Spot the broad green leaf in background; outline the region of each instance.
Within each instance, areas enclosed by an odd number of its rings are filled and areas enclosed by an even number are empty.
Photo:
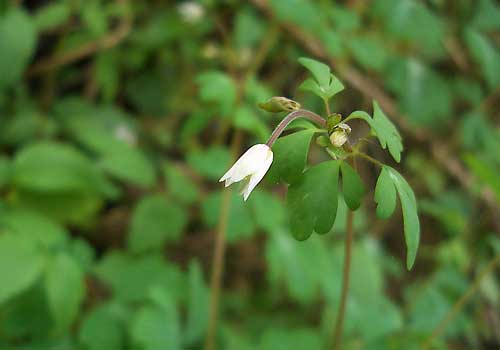
[[[314,78],[315,79],[310,78],[303,82],[299,88],[300,89],[313,92],[324,100],[328,100],[337,93],[341,92],[344,88],[343,84],[330,72],[330,68],[325,64],[309,58],[299,58],[299,62],[310,71]]]
[[[257,137],[258,141],[262,143],[266,141],[270,134],[270,131],[266,124],[261,120],[255,112],[253,107],[252,109],[248,106],[243,106],[236,109],[234,117],[234,125],[240,129],[247,130]]]
[[[25,11],[18,7],[14,7],[0,15],[0,85],[0,91],[14,84],[20,79],[23,72],[30,60],[36,46],[36,32],[34,24],[30,16]]]
[[[235,106],[236,98],[236,87],[234,82],[230,76],[222,72],[216,71],[208,71],[198,75],[197,79],[196,79],[199,86],[199,96],[202,101],[216,104],[224,117],[233,118],[230,114]]]
[[[33,241],[42,246],[49,249],[59,248],[63,246],[67,243],[67,237],[69,237],[69,233],[61,226],[57,223],[35,211],[23,210],[9,210],[1,211],[0,209],[0,227],[4,227],[13,233],[24,236],[29,240]]]
[[[325,28],[324,21],[324,14],[314,1],[313,2],[302,0],[270,0],[269,4],[278,19],[285,22],[289,22],[293,23],[309,33],[314,34],[322,32]]]
[[[256,226],[251,214],[251,208],[244,203],[241,198],[236,192],[229,189],[224,190],[227,191],[232,191],[228,226],[227,227],[227,238],[229,242],[234,242],[242,239],[251,237],[255,232]],[[213,229],[217,227],[219,213],[221,206],[222,192],[213,192],[205,198],[202,204],[202,215],[203,221],[207,227]],[[249,203],[252,199],[252,196],[249,197]]]
[[[114,297],[121,301],[134,302],[145,300],[151,288],[158,286],[167,288],[172,296],[177,300],[185,297],[185,280],[179,269],[176,265],[168,264],[160,254],[150,254],[146,256],[134,257],[126,254],[121,251],[111,251],[99,261],[95,268],[95,272],[98,278],[110,287]]]
[[[468,153],[463,156],[464,161],[468,166],[471,171],[479,181],[486,184],[490,188],[491,188],[497,199],[500,203],[500,180],[498,176],[498,167],[484,159],[484,156]]]
[[[128,116],[121,109],[103,106],[96,106],[74,98],[69,98],[62,101],[56,106],[55,111],[68,133],[93,154],[97,158],[99,167],[112,176],[124,181],[143,187],[151,187],[156,180],[155,171],[151,162],[137,144],[137,134]]]
[[[55,3],[49,3],[38,10],[35,14],[34,18],[34,22],[35,26],[38,31],[42,31],[52,29],[61,25],[65,23],[69,18],[71,14],[71,10],[70,3],[66,2],[57,2]]]
[[[125,331],[119,316],[120,313],[116,304],[104,304],[94,308],[86,315],[80,328],[80,331],[78,336],[79,342],[83,345],[85,349],[92,350],[101,350],[105,349],[110,350],[122,350],[125,342]]]
[[[384,167],[383,167],[378,178],[375,189],[374,199],[377,204],[376,213],[379,218],[385,219],[391,216],[394,211],[396,207],[396,189],[391,178],[388,170]]]
[[[189,176],[190,175],[185,173],[189,170],[173,164],[165,164],[163,167],[163,172],[164,174],[166,187],[169,194],[180,202],[186,204],[191,204],[195,202],[199,196],[200,192],[198,186]]]
[[[135,347],[145,350],[156,350],[160,349],[181,350],[181,340],[179,318],[174,301],[168,294],[168,290],[161,289],[154,289],[154,292],[158,292],[158,296],[154,302],[141,308],[136,314],[131,321],[130,328],[130,334]]]
[[[394,37],[393,38],[409,44],[416,48],[425,55],[432,57],[440,56],[444,53],[443,43],[446,27],[441,18],[431,11],[427,5],[416,0],[377,0],[372,2],[370,14],[377,17],[381,22],[387,33],[386,38]]]
[[[131,225],[128,240],[129,249],[136,253],[151,250],[161,250],[165,242],[177,241],[180,237],[187,220],[187,216],[185,210],[180,206],[170,201],[162,195],[151,195],[143,198],[137,205],[131,219]]]
[[[267,277],[272,287],[278,290],[284,284],[291,299],[298,302],[303,305],[308,305],[317,300],[319,291],[325,279],[325,275],[328,274],[328,280],[334,280],[335,276],[328,267],[331,266],[331,260],[332,254],[318,236],[298,244],[288,232],[282,228],[277,228],[269,232],[269,238],[266,243],[266,260],[268,267]],[[312,272],[309,266],[315,266]]]
[[[361,204],[362,199],[365,192],[365,187],[361,179],[358,174],[350,165],[343,161],[340,166],[341,173],[342,177],[342,186],[344,199],[346,203],[351,210],[357,210]]]
[[[298,329],[294,330],[277,328],[275,329],[270,329],[265,331],[262,335],[258,349],[261,350],[283,350],[296,349],[319,350],[323,349],[323,343],[321,335],[316,330],[310,329]]]
[[[85,291],[84,276],[80,266],[71,257],[64,253],[58,253],[48,265],[45,277],[45,286],[50,310],[55,323],[54,333],[59,334],[68,331],[78,314],[81,305],[85,296]]]
[[[348,45],[353,56],[359,64],[368,69],[372,69],[376,71],[381,71],[384,67],[387,61],[388,53],[384,42],[377,37],[369,36],[358,36],[349,40]]]
[[[249,198],[248,202],[252,207],[252,212],[256,225],[260,228],[270,233],[277,229],[282,228],[286,221],[286,215],[284,206],[281,200],[276,196],[264,191],[254,190],[251,197]]]
[[[40,250],[36,247],[36,243],[23,236],[19,236],[11,234],[0,234],[0,274],[3,280],[0,286],[0,304],[4,302],[27,289],[34,284],[44,269],[45,264],[44,258]]]
[[[307,170],[303,175],[300,181],[290,185],[287,196],[287,205],[290,217],[290,225],[293,236],[299,240],[305,240],[312,234],[313,230],[318,233],[323,234],[329,232],[333,225],[335,220],[338,202],[338,187],[339,167],[340,165],[338,161],[326,161]]]
[[[488,39],[475,29],[468,27],[464,33],[464,39],[468,49],[474,61],[478,64],[482,74],[490,89],[493,90],[499,86],[500,86],[500,50],[492,45],[488,40]]]
[[[193,345],[202,340],[208,324],[208,315],[209,291],[204,282],[203,273],[199,264],[196,260],[190,262],[188,269],[187,286],[188,290],[187,305],[187,316],[185,328],[183,334],[183,342],[187,345]]]
[[[494,0],[479,0],[475,2],[478,3],[476,7],[476,11],[472,20],[472,25],[480,30],[491,31],[500,29],[500,23],[497,18],[500,18],[500,5]]]
[[[47,301],[46,291],[41,281],[33,283],[29,288],[24,289],[21,293],[15,296],[5,304],[2,305],[2,317],[0,320],[0,326],[2,330],[2,338],[6,340],[23,338],[34,339],[46,339],[53,326],[53,321]],[[12,269],[12,264],[9,269],[8,273],[3,273],[2,277],[17,272]],[[7,346],[8,350],[13,346]],[[26,346],[31,349],[34,347]]]
[[[282,180],[290,184],[298,180],[301,176],[306,164],[311,139],[314,134],[314,130],[302,130],[277,139],[272,148],[273,154],[273,162],[266,176],[271,183],[277,183]]]
[[[34,191],[51,192],[72,192],[98,194],[104,191],[105,179],[92,162],[82,153],[72,146],[65,144],[53,142],[42,142],[44,141],[27,146],[17,153],[13,165],[13,182],[15,186]]]
[[[212,180],[219,180],[225,172],[229,169],[231,156],[228,149],[218,146],[213,146],[208,149],[190,152],[187,159],[189,165],[200,174]]]
[[[452,115],[453,99],[451,86],[444,75],[423,62],[414,58],[402,58],[393,55],[386,66],[385,75],[385,83],[388,89],[392,91],[398,98],[399,105],[402,112],[407,114],[410,120],[416,124],[435,127],[443,124],[450,119]]]

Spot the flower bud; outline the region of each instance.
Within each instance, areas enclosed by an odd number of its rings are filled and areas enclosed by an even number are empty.
[[[289,112],[300,109],[301,105],[297,102],[292,100],[285,97],[276,96],[271,98],[265,102],[257,104],[259,107],[264,110],[269,112],[276,113],[284,111],[289,111]]]
[[[340,123],[333,131],[330,136],[330,140],[335,147],[341,147],[347,142],[349,133],[351,132],[351,128],[347,124],[343,123]]]

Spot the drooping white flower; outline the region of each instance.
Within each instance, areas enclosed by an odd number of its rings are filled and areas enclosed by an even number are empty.
[[[246,151],[226,173],[222,177],[219,182],[225,181],[225,187],[227,187],[233,183],[243,181],[243,186],[241,192],[245,201],[247,200],[251,192],[262,179],[268,170],[273,160],[273,153],[270,147],[264,144],[256,144]]]

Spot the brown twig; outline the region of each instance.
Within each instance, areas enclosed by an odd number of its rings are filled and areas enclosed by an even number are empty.
[[[215,240],[214,255],[213,255],[210,287],[211,293],[210,292],[209,308],[208,325],[204,350],[214,350],[215,348],[219,309],[219,304],[221,289],[225,255],[226,245],[226,233],[229,221],[231,194],[231,190],[227,189],[223,192]],[[233,137],[231,146],[232,154],[232,160],[236,159],[238,151],[241,145],[243,133],[237,129]]]
[[[73,50],[54,54],[53,56],[43,59],[29,67],[26,72],[26,75],[30,77],[42,74],[57,68],[61,66],[69,64],[99,52],[116,46],[124,40],[130,32],[132,25],[132,18],[128,15],[124,15],[117,26],[116,29],[99,39],[86,43],[79,47]],[[123,3],[125,1],[118,1]]]

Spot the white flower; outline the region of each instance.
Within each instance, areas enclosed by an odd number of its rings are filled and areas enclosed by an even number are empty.
[[[178,10],[181,16],[185,22],[190,23],[195,23],[199,21],[204,15],[204,9],[202,5],[195,1],[187,1],[178,5]]]
[[[246,151],[226,173],[222,177],[219,182],[225,181],[225,187],[227,187],[233,183],[238,182],[243,180],[243,186],[241,193],[246,201],[252,191],[262,179],[268,170],[273,160],[273,152],[266,144],[256,144]]]

